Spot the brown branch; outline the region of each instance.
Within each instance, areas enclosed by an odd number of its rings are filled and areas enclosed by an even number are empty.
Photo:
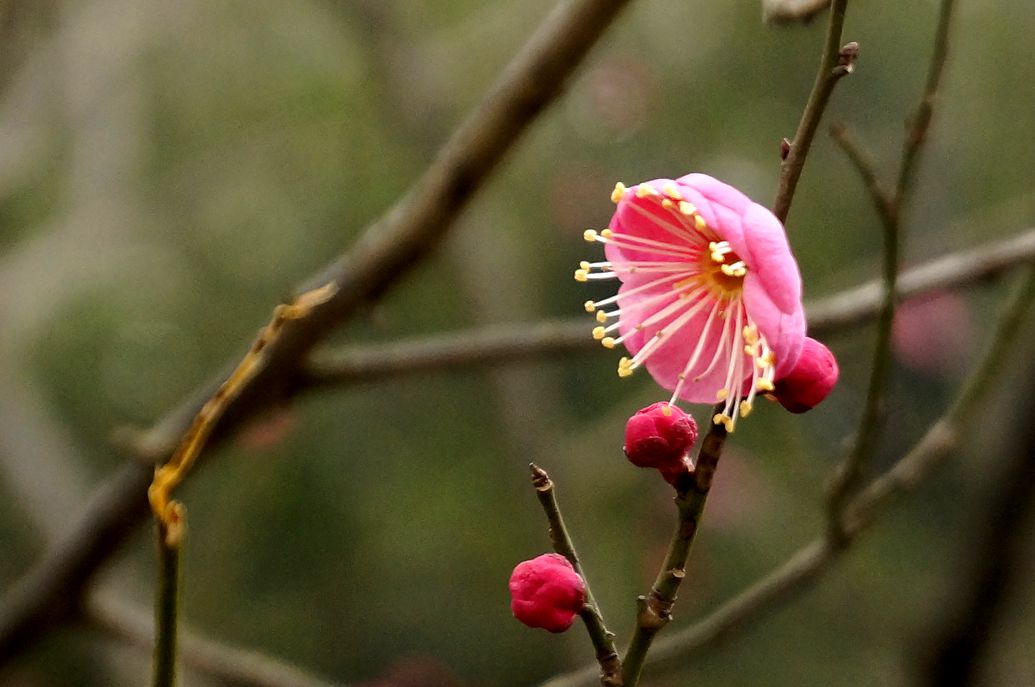
[[[803,171],[806,159],[823,113],[836,85],[842,77],[851,73],[859,48],[854,42],[841,46],[847,0],[833,0],[830,9],[831,14],[822,57],[813,87],[799,123],[793,141],[787,142],[781,167],[778,190],[772,209],[775,216],[782,222],[786,222],[798,181]]]
[[[226,645],[206,638],[184,627],[179,634],[179,658],[184,667],[215,678],[235,687],[336,687],[334,683],[313,676],[298,668],[258,652]],[[87,602],[82,618],[87,625],[145,652],[150,651],[153,641],[150,612],[132,606],[102,593]]]
[[[430,252],[535,117],[559,95],[572,72],[628,0],[573,0],[560,4],[514,58],[478,108],[458,128],[419,180],[393,208],[366,230],[350,252],[302,286],[303,291],[329,282],[337,286],[336,294],[305,317],[287,324],[278,340],[267,349],[264,363],[227,411],[212,439],[214,443],[257,413],[297,391],[298,372],[313,347],[365,304],[377,298]],[[100,488],[70,536],[48,551],[0,602],[0,665],[73,613],[92,574],[143,520],[146,503],[143,496],[152,469],[128,462]],[[165,461],[203,403],[211,397],[226,372],[198,391],[191,400],[165,417],[142,439],[143,456],[160,463]]]
[[[585,606],[579,614],[591,639],[599,666],[598,681],[605,687],[623,687],[621,676],[622,664],[615,647],[612,633],[606,627],[602,612],[592,592],[591,588],[563,519],[555,494],[554,485],[548,474],[541,468],[533,463],[529,465],[532,475],[532,481],[538,499],[549,523],[549,533],[554,551],[567,559],[583,581],[585,592]]]
[[[848,499],[861,486],[867,466],[878,447],[883,419],[883,400],[891,365],[891,335],[897,304],[897,287],[900,253],[904,232],[902,213],[909,199],[917,159],[921,152],[933,111],[933,103],[945,61],[953,0],[943,0],[929,76],[913,126],[906,139],[897,184],[892,195],[882,194],[882,187],[869,162],[842,130],[841,146],[856,164],[874,198],[883,227],[882,300],[877,323],[875,344],[863,412],[848,456],[835,470],[830,487],[828,501],[829,532],[834,542],[844,542],[848,536],[842,519]]]
[[[374,346],[351,347],[316,354],[306,369],[302,385],[328,387],[374,382],[410,375],[521,362],[544,357],[599,350],[599,344],[588,335],[589,325],[584,317],[524,325],[499,325]],[[903,299],[936,289],[957,287],[995,275],[1021,264],[1035,261],[1035,232],[1033,228],[1009,238],[945,255],[902,272],[899,278],[897,297]],[[872,281],[811,302],[806,307],[810,334],[826,335],[867,322],[877,314],[882,300],[881,280]]]
[[[848,131],[844,124],[839,122],[833,124],[830,129],[831,136],[841,148],[857,171],[872,200],[878,215],[885,227],[894,226],[897,220],[896,200],[880,180],[871,157]]]

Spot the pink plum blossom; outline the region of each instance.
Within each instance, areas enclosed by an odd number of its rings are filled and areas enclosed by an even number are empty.
[[[805,339],[805,320],[801,297],[801,278],[782,224],[772,213],[731,186],[704,174],[691,174],[675,180],[659,179],[628,187],[617,183],[611,199],[618,205],[607,230],[585,232],[585,240],[604,243],[606,261],[581,263],[575,280],[617,279],[622,283],[616,296],[584,304],[600,323],[592,333],[608,349],[622,343],[631,355],[620,359],[617,373],[624,378],[643,366],[662,387],[672,391],[671,402],[725,403],[712,420],[732,432],[737,417],[750,413],[756,394],[773,392],[775,380],[793,370]]]

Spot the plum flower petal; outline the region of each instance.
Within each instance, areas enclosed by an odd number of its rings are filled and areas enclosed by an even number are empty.
[[[750,413],[756,394],[772,392],[775,380],[794,369],[806,335],[800,275],[780,220],[738,190],[705,174],[690,174],[676,180],[658,179],[627,188],[619,183],[611,196],[617,207],[607,230],[585,232],[586,240],[604,243],[606,261],[581,263],[576,280],[618,279],[621,284],[617,295],[584,304],[600,324],[592,333],[608,349],[622,343],[631,355],[620,360],[618,371],[623,378],[643,366],[661,386],[672,391],[671,403],[679,399],[694,403],[724,402],[713,420],[732,432],[738,417]]]

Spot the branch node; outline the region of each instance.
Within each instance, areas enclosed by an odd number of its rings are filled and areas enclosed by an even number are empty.
[[[853,41],[845,44],[841,47],[838,53],[838,62],[833,71],[833,75],[838,77],[847,75],[854,72],[855,63],[859,55],[859,44]]]

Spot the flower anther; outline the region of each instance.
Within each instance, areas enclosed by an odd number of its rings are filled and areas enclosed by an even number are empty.
[[[592,335],[607,349],[622,344],[631,356],[619,359],[618,376],[627,377],[643,366],[663,388],[673,391],[670,402],[723,403],[712,421],[732,431],[738,418],[750,414],[756,395],[774,391],[775,380],[788,373],[797,362],[805,336],[805,320],[801,297],[801,277],[781,223],[772,213],[731,186],[703,174],[691,174],[675,180],[659,179],[628,187],[618,183],[611,197],[617,208],[607,229],[585,231],[585,240],[604,244],[606,261],[581,263],[574,277],[579,281],[618,279],[621,284],[617,295],[584,304],[599,322]]]
[[[563,632],[570,628],[575,618],[585,605],[585,583],[566,558],[556,553],[548,553],[520,563],[514,569],[509,581],[512,613],[516,619],[528,626],[542,628],[555,633]]]

